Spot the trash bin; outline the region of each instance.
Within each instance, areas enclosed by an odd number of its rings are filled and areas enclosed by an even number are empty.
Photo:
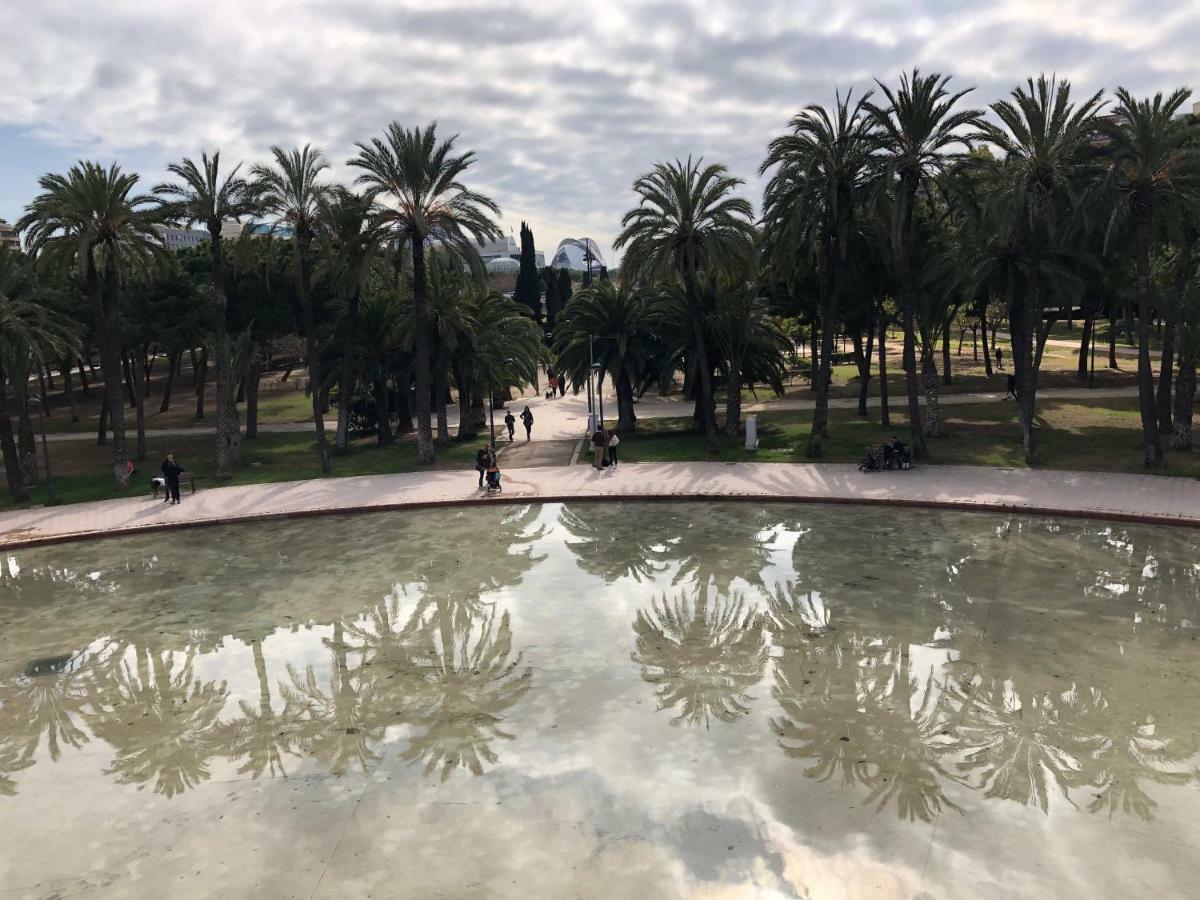
[[[756,451],[758,446],[757,425],[757,415],[751,415],[746,418],[745,427],[745,446],[747,450]]]

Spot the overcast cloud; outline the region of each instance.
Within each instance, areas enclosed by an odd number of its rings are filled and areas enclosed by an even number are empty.
[[[471,181],[502,204],[506,229],[527,218],[547,255],[562,237],[591,234],[606,251],[631,200],[630,184],[651,162],[691,153],[723,162],[747,181],[747,196],[758,200],[757,168],[766,144],[805,103],[830,101],[835,86],[867,88],[875,76],[890,81],[912,65],[953,73],[958,83],[977,86],[975,105],[991,103],[1026,76],[1052,70],[1090,91],[1122,84],[1139,93],[1195,83],[1200,47],[1200,4],[1159,0],[999,0],[995,2],[868,0],[822,3],[805,0],[597,0],[522,2],[371,0],[207,0],[200,2],[2,0],[0,21],[0,217],[15,218],[36,188],[36,175],[82,156],[119,160],[154,182],[173,158],[218,147],[228,159],[261,160],[270,145],[312,142],[325,150],[340,177],[353,177],[344,164],[356,142],[377,135],[391,119],[414,125],[434,119],[479,156]]]

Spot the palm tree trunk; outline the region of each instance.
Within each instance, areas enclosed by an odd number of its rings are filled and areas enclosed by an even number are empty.
[[[943,361],[942,378],[942,383],[948,386],[952,384],[952,377],[950,343],[950,332],[952,324],[950,317],[948,315],[943,323],[942,344],[942,357]]]
[[[39,365],[38,377],[39,397],[45,417],[51,416],[51,408],[47,388],[46,377]],[[45,370],[48,371],[48,366]]]
[[[928,352],[922,352],[922,375],[926,398],[925,411],[925,432],[930,437],[940,437],[939,381],[937,368],[933,358],[933,351],[931,347]]]
[[[121,353],[121,363],[126,397],[130,409],[136,408],[136,401],[131,368],[130,356],[128,351],[123,350]]]
[[[14,381],[14,393],[18,408],[18,421],[17,446],[22,482],[29,486],[37,485],[38,473],[36,439],[29,412],[28,384],[29,370],[17,372],[18,376]]]
[[[374,393],[376,410],[378,446],[385,446],[393,442],[393,437],[391,432],[387,386],[386,379],[382,373],[377,373],[374,379]]]
[[[139,360],[135,360],[133,367],[133,374],[136,403],[135,413],[136,417],[136,435],[135,458],[139,461],[144,461],[147,457],[145,426],[145,405],[144,370]]]
[[[829,280],[822,318],[822,331],[819,366],[817,372],[817,395],[814,407],[812,425],[806,452],[806,458],[819,458],[822,454],[822,442],[828,431],[829,405],[829,394],[835,325],[839,298],[839,279],[836,267],[836,250],[831,247],[828,251],[830,257]]]
[[[708,453],[719,454],[719,444],[714,405],[711,369],[705,344],[704,313],[697,296],[695,281],[695,273],[689,266],[685,271],[685,289],[689,314],[693,330],[693,348],[698,378],[700,415]]]
[[[412,286],[414,318],[415,380],[418,457],[419,464],[428,465],[437,461],[433,441],[431,398],[431,340],[426,293],[426,273],[424,240],[421,235],[414,234],[411,241],[413,270],[413,282]]]
[[[454,370],[454,378],[458,388],[459,424],[457,439],[461,442],[472,438],[476,435],[471,418],[471,391],[467,374],[469,363],[457,355],[453,362]]]
[[[194,370],[195,391],[196,397],[196,406],[195,419],[203,419],[205,415],[205,400],[208,366],[208,349],[206,345],[201,351],[198,369]]]
[[[813,321],[809,329],[810,357],[810,382],[809,389],[814,392],[817,392],[818,379],[817,375],[820,352],[819,342],[820,343],[819,327],[814,313]]]
[[[1155,407],[1154,383],[1149,344],[1150,334],[1151,297],[1150,266],[1151,224],[1148,213],[1143,213],[1135,225],[1136,261],[1138,300],[1138,372],[1139,406],[1144,442],[1144,462],[1147,467],[1156,467],[1162,464],[1163,458]]]
[[[901,278],[900,293],[903,328],[903,367],[905,374],[909,419],[914,459],[925,458],[927,451],[924,433],[921,425],[917,371],[915,324],[915,293],[913,279],[912,255],[914,227],[913,215],[918,185],[915,177],[908,175],[903,180],[905,205],[901,229]]]
[[[979,326],[981,334],[981,347],[983,354],[985,373],[988,378],[993,377],[992,358],[993,348],[989,346],[988,337],[988,326],[985,318],[981,316]]]
[[[878,364],[880,391],[880,424],[884,427],[890,427],[890,414],[887,375],[886,342],[887,330],[887,317],[880,303],[879,322]]]
[[[0,369],[0,452],[2,452],[7,483],[13,502],[23,502],[29,499],[29,492],[23,481],[19,459],[13,433],[12,424],[8,409],[8,378],[4,371]]]
[[[875,325],[873,317],[869,317],[868,322],[865,349],[861,348],[861,336],[856,333],[854,337],[856,359],[858,363],[860,383],[858,403],[858,415],[865,417],[868,413],[868,405],[869,385],[873,360]]]
[[[1184,451],[1192,449],[1192,424],[1196,387],[1196,359],[1194,355],[1181,355],[1178,375],[1175,381],[1175,399],[1172,436],[1170,442],[1171,449]]]
[[[1089,370],[1088,361],[1090,348],[1093,338],[1095,318],[1094,314],[1087,314],[1084,319],[1081,331],[1081,337],[1077,360],[1077,377],[1082,380],[1087,379]]]
[[[262,361],[255,349],[251,347],[251,357],[246,376],[246,425],[244,437],[248,439],[257,439],[258,411],[258,402],[262,371]]]
[[[178,369],[178,365],[182,354],[182,350],[175,350],[170,354],[166,381],[163,391],[163,397],[159,409],[159,413],[164,413],[169,411],[174,383]]]
[[[61,364],[60,368],[63,376],[63,386],[69,409],[72,423],[77,423],[80,421],[74,387],[70,361],[64,360]]]
[[[634,408],[634,393],[631,380],[627,372],[622,369],[615,382],[615,386],[618,411],[618,421],[617,428],[620,433],[628,435],[636,432],[636,416]],[[736,413],[740,415],[740,402]]]
[[[448,393],[447,373],[448,369],[448,362],[439,350],[435,365],[433,395],[436,404],[437,444],[444,447],[449,444],[450,440],[446,410],[446,397]]]
[[[1108,351],[1108,368],[1113,369],[1118,369],[1118,363],[1116,349],[1117,333],[1116,320],[1115,316],[1110,318],[1109,322],[1110,326],[1109,330]]]
[[[118,318],[118,273],[113,252],[106,253],[103,280],[95,269],[94,248],[88,255],[85,278],[94,316],[95,339],[99,349],[101,361],[101,374],[103,378],[112,438],[112,471],[116,488],[121,491],[129,487],[125,441],[125,415],[122,392],[122,349]]]
[[[311,235],[297,235],[297,245],[300,267],[300,300],[305,336],[305,353],[317,446],[322,473],[328,475],[331,471],[331,460],[324,421],[319,360],[312,292]]]
[[[360,298],[360,291],[353,289],[347,299],[347,306],[339,325],[340,332],[341,354],[338,385],[339,406],[335,436],[335,452],[342,454],[347,453],[349,446],[349,422],[353,404],[353,392],[357,380],[355,368],[355,353],[354,342],[357,331],[357,321]]]
[[[216,480],[221,481],[232,479],[233,467],[241,455],[241,431],[236,399],[237,375],[234,364],[231,337],[228,331],[226,294],[219,220],[209,224],[213,288],[217,322],[215,355],[216,405],[217,420],[216,435]]]
[[[740,362],[730,359],[727,382],[726,411],[724,433],[728,436],[736,438],[739,434],[741,422],[741,396],[740,392],[741,376]]]
[[[109,416],[108,400],[106,396],[102,400],[100,412],[98,418],[97,441],[97,446],[103,446],[107,444],[107,435]]]
[[[1172,433],[1172,378],[1174,366],[1174,356],[1176,327],[1173,315],[1167,319],[1162,340],[1161,358],[1156,397],[1156,414],[1160,434],[1168,435]]]

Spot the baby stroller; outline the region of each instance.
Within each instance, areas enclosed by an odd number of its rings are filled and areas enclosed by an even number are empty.
[[[862,463],[859,464],[858,468],[860,472],[871,472],[880,471],[882,466],[878,455],[873,447],[869,446],[866,449],[866,456]]]
[[[501,473],[497,466],[493,465],[488,468],[485,476],[487,493],[498,492],[502,492],[501,481]]]

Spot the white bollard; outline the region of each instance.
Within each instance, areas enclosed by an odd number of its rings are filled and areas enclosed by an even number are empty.
[[[745,427],[745,446],[747,450],[756,451],[758,446],[757,425],[757,415],[750,415],[746,418]]]

